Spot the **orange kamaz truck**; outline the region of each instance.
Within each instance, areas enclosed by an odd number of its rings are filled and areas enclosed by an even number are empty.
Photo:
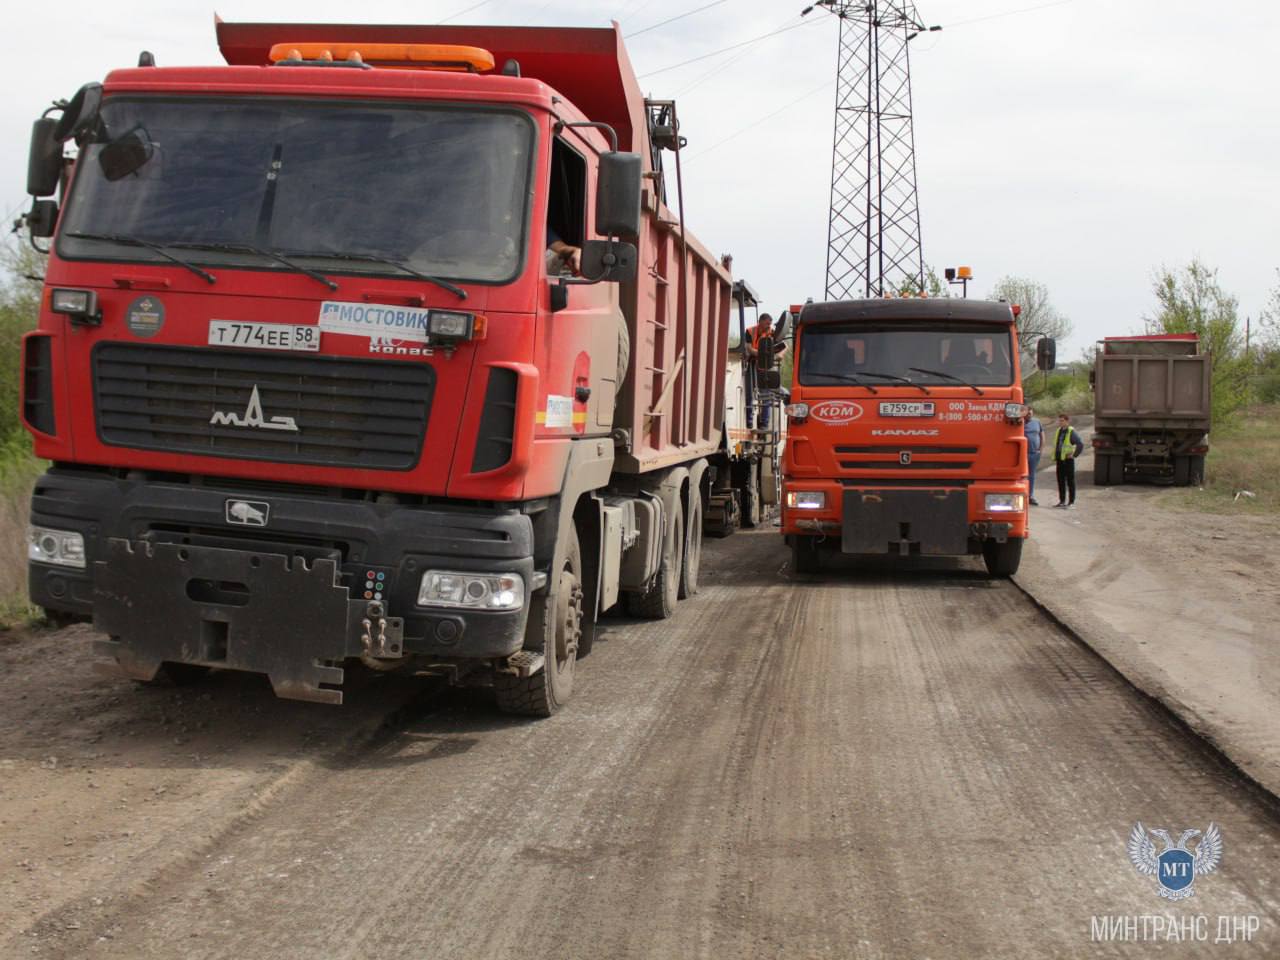
[[[796,570],[815,572],[828,554],[949,555],[981,554],[992,576],[1016,573],[1028,529],[1027,458],[1015,312],[1008,303],[957,299],[894,298],[806,304],[796,315],[794,366],[783,469],[783,532],[791,547]]]

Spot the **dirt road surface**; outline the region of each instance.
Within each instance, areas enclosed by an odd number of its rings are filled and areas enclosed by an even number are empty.
[[[765,530],[707,544],[702,592],[667,622],[613,621],[581,669],[572,708],[546,722],[497,717],[481,691],[422,692],[373,677],[341,708],[276,702],[261,681],[225,675],[184,691],[139,690],[73,665],[89,634],[80,628],[0,648],[0,845],[0,957],[303,958],[1068,957],[1146,954],[1151,945],[1091,943],[1091,916],[1206,914],[1212,940],[1218,916],[1258,916],[1261,927],[1249,943],[1162,943],[1161,956],[1276,956],[1280,949],[1280,818],[1275,804],[1051,622],[1011,583],[988,581],[974,560],[847,563],[820,576],[792,576],[778,534]],[[1170,905],[1128,862],[1124,843],[1135,820],[1174,831],[1218,823],[1226,851],[1217,872],[1198,878],[1193,899]]]

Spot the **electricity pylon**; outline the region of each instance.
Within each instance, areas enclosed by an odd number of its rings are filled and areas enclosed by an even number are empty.
[[[840,19],[837,89],[835,112],[826,281],[826,299],[838,300],[878,296],[906,282],[924,285],[913,134],[909,41],[923,31],[941,29],[922,25],[913,3],[835,0],[820,0],[804,12],[819,6]]]

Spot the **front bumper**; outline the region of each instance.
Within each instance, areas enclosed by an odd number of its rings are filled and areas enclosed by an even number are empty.
[[[825,495],[825,506],[820,509],[783,508],[782,532],[788,535],[817,536],[839,541],[841,552],[856,554],[964,555],[980,552],[982,543],[1027,536],[1027,512],[989,512],[984,509],[985,495],[997,493],[1027,494],[1026,483],[998,482],[945,483],[902,486],[869,482],[855,486],[845,481],[786,480],[784,490],[806,491],[821,490]]]
[[[29,580],[32,601],[54,611],[91,617],[112,639],[103,646],[128,674],[148,680],[166,660],[266,673],[282,696],[329,701],[341,698],[332,686],[341,682],[341,661],[370,653],[370,636],[378,656],[419,654],[440,659],[491,659],[509,656],[522,646],[528,606],[509,612],[421,608],[415,603],[422,574],[430,568],[518,574],[526,580],[526,599],[534,590],[533,533],[530,518],[516,511],[445,505],[409,505],[238,486],[121,479],[97,472],[55,468],[40,479],[32,502],[32,523],[84,535],[87,564],[85,570],[30,563]],[[241,515],[264,514],[264,525],[232,524],[234,504],[248,501],[254,507]],[[379,645],[378,617],[366,628],[371,603],[381,604],[390,632]]]

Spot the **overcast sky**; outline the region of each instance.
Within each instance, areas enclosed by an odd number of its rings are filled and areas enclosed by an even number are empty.
[[[1260,0],[1062,0],[926,0],[918,5],[922,19],[945,29],[912,42],[915,130],[924,257],[936,267],[971,265],[980,296],[1002,275],[1018,275],[1042,281],[1076,330],[1059,352],[1071,358],[1098,336],[1133,331],[1152,309],[1151,274],[1159,265],[1179,266],[1197,256],[1220,271],[1221,283],[1255,319],[1280,277],[1277,96],[1280,92],[1274,45],[1280,34],[1280,9]],[[715,251],[734,253],[734,269],[775,306],[823,295],[837,22],[816,10],[799,27],[755,44],[676,69],[664,68],[798,22],[802,2],[725,0],[673,23],[645,30],[713,0],[443,0],[432,2],[219,0],[216,12],[228,21],[432,22],[602,26],[618,18],[643,87],[653,96],[677,98],[685,137],[686,213],[691,230]],[[126,6],[65,0],[46,8],[14,3],[6,11],[10,84],[2,102],[0,208],[13,215],[24,206],[26,151],[31,123],[49,102],[152,49],[161,65],[221,63],[213,32],[213,9],[204,4],[136,0]]]

